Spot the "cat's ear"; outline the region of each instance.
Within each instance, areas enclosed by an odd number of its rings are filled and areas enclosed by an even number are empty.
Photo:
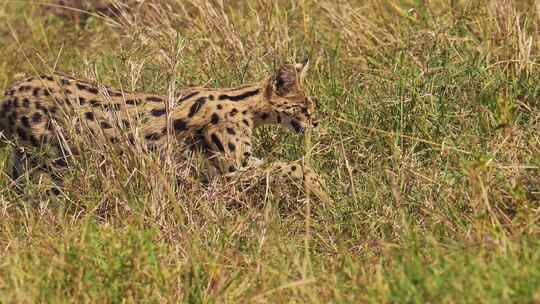
[[[295,68],[297,72],[299,84],[303,84],[305,77],[309,68],[309,60],[310,59],[306,58],[303,63],[299,63],[295,64]]]
[[[302,63],[292,64],[287,64],[280,67],[275,76],[275,90],[276,94],[280,96],[284,96],[295,91],[300,90],[300,86],[303,82],[308,70],[310,61],[306,60]]]
[[[277,72],[275,76],[275,88],[276,94],[280,96],[284,96],[294,91],[297,85],[297,73],[296,69],[294,65],[287,64],[282,66]]]

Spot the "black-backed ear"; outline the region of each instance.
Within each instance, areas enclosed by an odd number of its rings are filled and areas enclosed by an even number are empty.
[[[276,94],[280,96],[286,95],[294,89],[297,84],[297,72],[295,67],[291,65],[283,65],[278,71],[275,78],[275,82]]]

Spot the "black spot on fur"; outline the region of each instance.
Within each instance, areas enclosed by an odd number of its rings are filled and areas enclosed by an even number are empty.
[[[128,99],[127,101],[126,99],[126,104],[131,105],[137,105],[142,101],[138,99]]]
[[[221,152],[224,152],[224,148],[222,143],[216,134],[212,134],[211,137],[212,142],[214,143]]]
[[[64,86],[69,84],[71,82],[68,80],[63,78],[63,79],[60,80],[60,84]]]
[[[108,122],[102,121],[100,123],[100,127],[104,129],[111,129],[112,127]]]
[[[250,157],[251,155],[251,153],[249,152],[244,152],[243,156],[244,154],[244,157]]]
[[[149,151],[154,152],[158,150],[158,146],[154,144],[150,144],[146,145],[146,147]]]
[[[297,167],[293,165],[291,168],[291,171],[296,171]]]
[[[260,115],[261,119],[266,120],[269,118],[269,114],[268,113],[264,113]]]
[[[13,100],[13,104],[12,102],[14,108],[18,108],[19,106],[19,101],[17,97],[16,96]]]
[[[35,123],[39,123],[41,121],[42,117],[42,115],[38,112],[37,112],[32,115],[32,122]]]
[[[147,97],[146,100],[146,101],[153,102],[164,102],[164,100],[162,98],[153,96],[149,96],[151,97]]]
[[[229,166],[228,170],[231,174],[232,173],[236,171],[236,169],[232,164],[231,166]]]
[[[60,167],[66,167],[67,165],[66,159],[64,157],[60,157],[62,158],[59,158],[54,161],[54,165]]]
[[[83,97],[79,97],[78,100],[80,105],[83,106],[86,104],[86,99]],[[94,101],[96,100],[91,100],[91,102]]]
[[[35,101],[37,102],[34,102],[35,108],[38,110],[42,110],[44,108],[39,101]]]
[[[259,94],[259,89],[255,89],[257,90],[249,91],[245,92],[239,95],[234,96],[226,95],[228,94],[223,94],[219,96],[219,100],[223,100],[240,101],[242,100],[256,95]]]
[[[198,94],[200,93],[197,91],[193,91],[195,92],[192,92],[184,96],[181,96],[178,101],[178,103],[185,101],[193,97]]]
[[[213,113],[211,117],[211,123],[215,125],[216,124],[218,124],[220,119],[219,117],[220,116],[215,113]]]
[[[23,141],[27,141],[28,139],[28,135],[25,131],[25,130],[21,128],[17,128],[16,130],[18,135]]]
[[[248,120],[244,119],[242,120],[245,125],[249,127],[250,125]]]
[[[228,143],[228,147],[230,151],[235,151],[236,147],[233,143]]]
[[[146,134],[145,137],[146,140],[159,140],[161,138],[161,134],[154,132],[152,133]]]
[[[234,129],[232,128],[226,128],[227,133],[231,135],[236,135],[236,133]]]
[[[115,144],[119,143],[119,138],[115,137],[112,137],[108,140],[112,143]]]
[[[239,111],[235,108],[233,108],[230,113],[229,113],[231,117],[235,116],[238,112]]]
[[[123,121],[122,119],[120,123],[122,128],[128,129],[130,126],[130,125],[129,121],[124,119]]]
[[[119,92],[108,90],[107,92],[110,96],[119,97],[123,95],[121,94],[123,93]]]
[[[128,136],[128,140],[129,144],[134,145],[135,143],[135,138],[133,134],[129,134]]]
[[[281,115],[278,114],[276,117],[277,117],[277,123],[281,123],[282,121]]]
[[[93,94],[98,94],[99,92],[99,90],[97,88],[93,87],[87,87],[87,91]]]
[[[94,114],[93,112],[86,112],[85,115],[86,119],[94,121],[93,120],[95,119]]]
[[[206,141],[205,141],[203,133],[201,129],[199,129],[194,132],[193,136],[186,138],[184,142],[187,147],[189,147],[189,149],[193,151],[197,150],[202,151],[208,151],[209,147]]]
[[[83,90],[89,92],[93,94],[98,94],[99,92],[99,90],[97,88],[83,84],[79,83],[77,83],[76,86],[79,90]]]
[[[197,139],[197,146],[201,151],[205,151],[205,152],[210,150],[210,146],[208,142],[203,138],[205,137],[201,135],[196,137]]]
[[[41,92],[40,88],[34,88],[32,94],[34,97],[39,97],[40,95],[40,90]]]
[[[57,106],[53,106],[49,108],[49,110],[51,114],[55,114],[57,112],[58,108]]]
[[[23,101],[23,107],[28,108],[30,107],[30,102],[28,98],[24,98]]]
[[[92,107],[96,107],[100,105],[100,102],[97,100],[93,99],[92,98],[89,102]]]
[[[224,107],[220,104],[218,104],[217,107],[217,109],[222,110],[223,108]]]
[[[43,95],[46,96],[50,96],[51,94],[51,89],[47,88],[43,89]]]
[[[214,95],[209,95],[209,100],[213,101],[215,99]]]
[[[30,128],[30,122],[28,116],[24,115],[21,118],[21,122],[24,127],[29,128]]]
[[[27,85],[25,85],[18,88],[19,92],[24,92],[32,90],[32,87]]]
[[[11,109],[11,104],[9,102],[5,102],[2,106],[2,111],[6,113],[7,112]]]
[[[42,79],[44,79],[49,81],[53,81],[53,77],[49,75],[43,75],[39,77]]]
[[[10,124],[15,124],[15,122],[17,119],[17,113],[16,111],[12,111],[10,117],[9,116],[10,120]]]
[[[188,115],[189,117],[193,117],[203,106],[206,102],[206,98],[205,97],[201,97],[194,102],[191,107]]]
[[[166,113],[166,109],[164,108],[154,108],[156,109],[152,109],[151,112],[152,115],[158,117],[164,115]]]
[[[30,135],[29,140],[32,146],[36,146],[35,147],[39,146],[39,142],[35,136],[34,135]]]
[[[121,104],[116,103],[112,104],[111,103],[107,103],[102,105],[105,110],[110,111],[119,111],[121,108]]]
[[[183,120],[181,119],[177,119],[173,121],[173,126],[176,131],[183,131],[187,130],[187,123]]]

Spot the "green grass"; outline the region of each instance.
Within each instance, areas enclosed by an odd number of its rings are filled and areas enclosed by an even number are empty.
[[[449,303],[540,302],[540,87],[539,76],[540,42],[537,34],[540,16],[534,1],[415,1],[411,0],[365,1],[244,1],[221,9],[216,1],[168,0],[130,12],[138,17],[105,20],[91,16],[83,26],[40,13],[39,7],[12,0],[0,3],[0,90],[22,76],[58,70],[96,79],[105,84],[132,90],[163,92],[189,85],[229,86],[260,80],[280,64],[310,57],[312,64],[306,89],[317,99],[322,126],[313,132],[311,162],[324,178],[334,202],[307,201],[293,186],[255,183],[253,188],[219,182],[204,186],[195,179],[190,161],[164,163],[152,156],[129,153],[121,158],[112,150],[86,138],[75,139],[90,148],[65,176],[65,196],[55,201],[44,200],[39,184],[35,180],[21,181],[22,191],[16,191],[6,174],[0,175],[0,303],[70,302],[141,302],[236,303],[240,302],[299,303],[358,302]],[[256,132],[257,155],[269,161],[300,159],[305,153],[302,139],[281,129],[266,128]],[[9,145],[0,152],[0,168],[8,168]]]

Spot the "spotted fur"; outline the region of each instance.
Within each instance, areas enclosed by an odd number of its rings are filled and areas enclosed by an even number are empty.
[[[175,147],[202,151],[219,173],[224,174],[235,172],[247,164],[251,164],[253,130],[259,126],[275,124],[284,126],[298,133],[302,133],[315,124],[313,119],[314,105],[301,87],[308,63],[292,65],[284,65],[275,74],[255,83],[236,88],[214,89],[197,87],[184,89],[173,101],[162,95],[118,90],[99,85],[93,82],[63,75],[45,75],[25,79],[6,89],[4,97],[0,104],[0,130],[7,139],[17,143],[18,148],[41,148],[45,145],[53,148],[55,159],[62,159],[66,148],[57,138],[65,138],[66,129],[87,130],[92,134],[103,134],[113,144],[124,140],[128,145],[137,142],[152,151],[164,146],[171,138]],[[73,147],[71,152],[75,154],[85,151],[78,151]],[[137,133],[132,126],[138,126]]]

